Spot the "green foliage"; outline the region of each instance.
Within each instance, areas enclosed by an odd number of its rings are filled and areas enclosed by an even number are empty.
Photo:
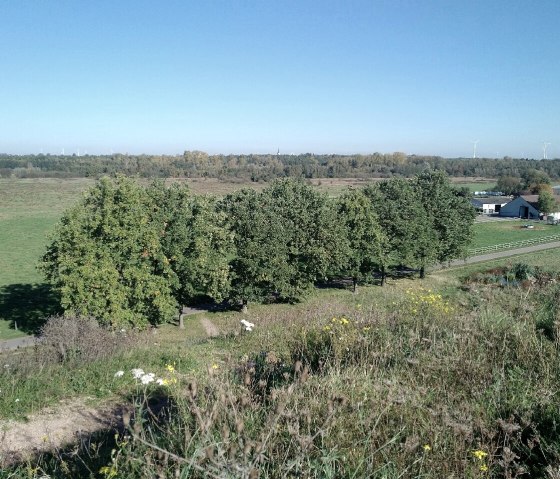
[[[285,256],[281,260],[282,267],[275,288],[280,298],[291,301],[295,301],[306,295],[317,281],[326,278],[328,273],[344,262],[347,253],[348,243],[344,229],[338,217],[334,202],[325,195],[318,192],[302,181],[286,179],[276,181],[264,190],[262,195],[270,213],[270,220],[282,225],[280,232],[281,236],[273,239],[283,246]]]
[[[161,239],[162,226],[151,220],[153,205],[145,190],[129,179],[120,177],[114,180],[103,179],[89,191],[82,201],[65,213],[56,228],[41,264],[42,269],[53,286],[60,294],[62,308],[69,314],[95,317],[104,324],[115,327],[126,326],[144,327],[149,323],[155,324],[171,320],[176,312],[176,302],[172,295],[173,273],[164,254]]]
[[[231,261],[231,298],[244,304],[250,301],[262,301],[274,296],[282,300],[297,301],[310,291],[316,281],[325,277],[333,264],[341,263],[345,257],[346,239],[342,227],[337,220],[336,211],[326,196],[317,192],[303,182],[286,179],[276,181],[260,193],[250,190],[243,190],[228,196],[221,202],[221,209],[226,213],[235,244],[235,254]]]
[[[271,212],[264,203],[263,195],[253,190],[243,189],[224,198],[220,204],[220,210],[228,218],[228,228],[232,235],[234,244],[234,254],[230,262],[231,274],[231,284],[230,299],[246,303],[250,301],[262,301],[266,299],[274,292],[278,277],[283,277],[287,266],[284,262],[286,254],[285,245],[278,241],[282,234],[282,224],[271,216]]]
[[[544,185],[550,185],[551,181],[550,177],[546,171],[539,169],[533,168],[529,168],[524,172],[522,176],[524,181],[524,189],[529,191],[533,194],[538,194],[541,189]]]
[[[380,269],[383,283],[388,270],[395,267],[405,265],[412,266],[426,263],[435,256],[434,243],[435,239],[433,231],[429,228],[426,210],[425,206],[420,202],[417,192],[410,181],[403,179],[394,178],[366,188],[364,192],[371,200],[386,240],[381,242]]]
[[[550,191],[544,190],[540,190],[539,196],[537,205],[538,209],[541,213],[547,214],[557,212],[559,208],[558,202],[554,195]]]
[[[379,220],[371,202],[362,190],[353,189],[348,191],[337,200],[338,215],[345,229],[349,244],[347,257],[345,261],[345,272],[349,273],[353,280],[355,288],[358,281],[369,280],[375,270],[380,267],[382,247],[386,239],[379,225]]]
[[[507,195],[520,195],[524,188],[524,182],[521,178],[512,176],[500,176],[498,179],[495,187],[496,191],[500,191]]]
[[[442,171],[427,171],[412,179],[420,201],[425,211],[427,219],[425,226],[434,233],[435,237],[425,233],[421,253],[421,261],[422,267],[430,263],[425,260],[435,260],[441,263],[458,258],[466,254],[466,247],[472,242],[474,221],[476,214],[469,200],[460,194],[451,184],[447,176]],[[427,249],[428,253],[424,253]]]
[[[216,209],[216,200],[212,197],[191,195],[187,187],[175,184],[167,188],[160,182],[156,182],[147,190],[154,203],[154,221],[163,227],[161,243],[166,259],[179,280],[173,285],[175,298],[183,304],[187,304],[197,297],[204,296],[220,301],[226,296],[229,288],[229,272],[228,259],[231,254],[232,243],[231,236],[225,226],[225,214]]]

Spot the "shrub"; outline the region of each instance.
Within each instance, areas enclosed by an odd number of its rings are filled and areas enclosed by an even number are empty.
[[[95,318],[76,316],[54,316],[49,318],[41,329],[39,349],[43,361],[67,362],[77,360],[88,362],[112,356],[118,349],[124,349],[124,343],[128,342],[127,336],[121,332],[113,332],[101,326]]]

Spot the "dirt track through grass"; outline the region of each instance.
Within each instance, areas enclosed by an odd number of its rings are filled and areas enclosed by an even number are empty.
[[[207,318],[203,317],[200,320],[200,321],[206,333],[209,337],[215,337],[219,335],[219,331],[215,324]]]

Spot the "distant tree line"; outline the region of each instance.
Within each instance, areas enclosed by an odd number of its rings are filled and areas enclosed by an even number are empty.
[[[111,326],[156,324],[173,319],[180,304],[188,304],[201,298],[219,301],[226,299],[245,308],[249,302],[299,301],[320,281],[335,277],[351,278],[355,290],[360,281],[371,282],[376,275],[382,284],[391,271],[404,267],[417,269],[423,278],[427,266],[462,256],[471,239],[474,210],[467,199],[451,185],[443,172],[430,170],[407,180],[394,178],[360,189],[348,189],[341,197],[333,199],[311,187],[301,180],[280,178],[261,191],[242,189],[219,200],[213,197],[193,195],[184,185],[164,186],[160,180],[147,187],[123,176],[101,179],[78,204],[66,211],[56,228],[41,264],[44,273],[60,294],[63,309],[72,314],[90,315]]]
[[[187,151],[182,155],[130,155],[126,154],[70,156],[56,155],[16,155],[0,154],[0,177],[92,177],[97,178],[118,173],[129,176],[153,177],[209,177],[263,181],[270,181],[277,178],[288,177],[318,178],[353,177],[369,178],[374,177],[386,178],[395,176],[412,177],[427,169],[441,170],[454,177],[523,177],[529,169],[538,169],[553,178],[560,178],[560,160],[538,160],[505,158],[499,159],[480,158],[474,159],[451,159],[434,156],[408,155],[403,153],[355,155],[316,155],[311,153],[295,155],[261,155],[257,154],[241,155],[212,155],[199,151]]]

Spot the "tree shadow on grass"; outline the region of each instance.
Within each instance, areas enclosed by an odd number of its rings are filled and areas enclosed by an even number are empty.
[[[0,287],[0,319],[10,321],[10,327],[24,332],[30,334],[35,334],[44,323],[46,318],[60,312],[59,299],[48,284],[44,283],[40,284],[13,284]]]

